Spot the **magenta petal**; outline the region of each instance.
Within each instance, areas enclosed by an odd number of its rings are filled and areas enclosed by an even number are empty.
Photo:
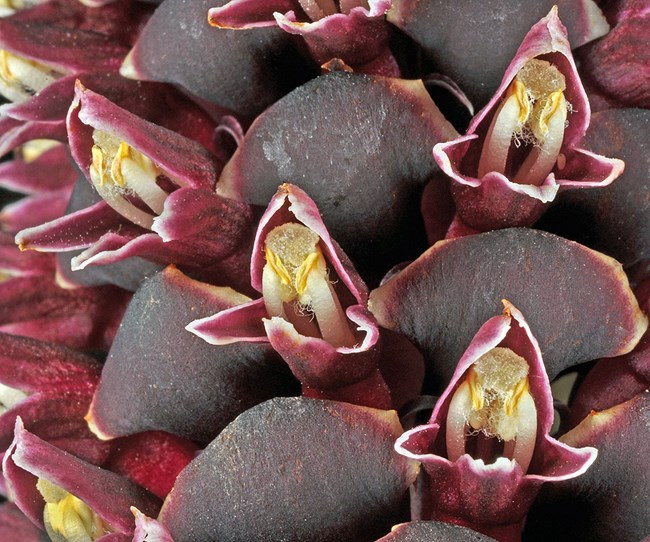
[[[128,222],[103,201],[101,201],[88,207],[45,223],[22,230],[16,236],[16,243],[24,250],[44,250],[51,252],[68,251],[78,249],[84,249],[99,241],[107,231],[120,230],[123,238],[131,239],[147,231],[142,228]]]
[[[0,283],[0,331],[57,343],[76,348],[106,348],[111,342],[131,294],[118,288],[107,286],[92,288],[81,288],[74,290],[64,289],[55,284],[54,280],[48,276],[16,278]]]
[[[8,386],[31,392],[41,391],[60,392],[92,392],[99,378],[102,364],[94,358],[72,349],[51,343],[47,343],[29,338],[0,333],[0,382]]]
[[[21,252],[15,243],[12,235],[0,231],[0,270],[5,273],[11,276],[16,276],[51,275],[55,269],[55,263],[51,255],[34,252]]]
[[[14,429],[16,418],[20,416],[29,431],[53,445],[84,460],[96,465],[101,464],[108,458],[110,451],[110,444],[100,441],[90,432],[84,418],[91,401],[91,394],[87,393],[69,392],[56,393],[48,392],[31,395],[0,416],[0,450],[6,450],[10,445],[14,436]]]
[[[353,322],[357,329],[365,334],[363,341],[351,348],[336,348],[323,340],[298,334],[293,325],[281,318],[272,318],[264,322],[269,341],[274,348],[290,366],[295,376],[306,386],[317,388],[330,388],[344,386],[357,382],[367,376],[376,368],[379,351],[373,348],[378,340],[379,332],[375,320],[367,310],[358,305],[349,308],[346,312],[349,319]],[[391,408],[389,403],[383,408]]]
[[[24,429],[21,422],[17,419],[14,442],[4,460],[5,475],[16,498],[16,503],[24,512],[40,516],[37,511],[43,509],[44,500],[29,503],[27,510],[23,509],[25,495],[35,495],[28,485],[34,476],[43,478],[73,494],[83,501],[93,510],[119,532],[126,534],[133,533],[133,517],[130,511],[130,506],[135,506],[149,515],[155,515],[161,502],[148,492],[124,478],[112,472],[98,468],[52,446]],[[14,465],[6,470],[9,463]]]
[[[274,12],[284,13],[299,8],[299,3],[295,0],[232,0],[219,7],[211,8],[208,13],[208,19],[211,25],[226,29],[247,29],[272,26],[276,26],[276,21],[274,17]]]
[[[251,227],[253,221],[250,207],[246,204],[218,196],[211,190],[201,189],[182,188],[173,192],[166,200],[163,212],[155,219],[152,228],[164,242],[180,241],[182,245],[176,248],[185,258],[179,258],[179,264],[191,265],[192,254],[199,260],[206,260],[206,264],[223,259],[245,244],[252,234]]]
[[[25,229],[57,218],[63,215],[71,192],[71,188],[65,188],[57,191],[46,192],[38,195],[30,196],[23,198],[15,203],[4,206],[0,214],[0,222],[5,230],[12,232],[18,232]]]
[[[619,105],[630,107],[650,107],[650,91],[647,82],[650,77],[650,59],[646,39],[650,15],[643,0],[624,0],[612,3],[607,6],[608,16],[615,20],[612,30],[601,39],[582,48],[577,53],[581,62],[583,73],[595,86],[609,98],[613,98]]]
[[[279,27],[288,32],[302,37],[315,61],[319,64],[323,64],[334,58],[340,59],[357,71],[373,73],[365,70],[364,66],[385,55],[392,57],[388,46],[390,27],[384,18],[391,6],[391,1],[382,0],[369,2],[370,9],[360,6],[354,8],[348,13],[337,13],[310,23],[300,22],[280,13],[274,15]],[[390,73],[382,72],[382,75],[399,77],[400,73],[394,58],[392,64],[394,68]]]
[[[142,514],[139,510],[132,508],[132,512],[135,514],[136,526],[132,542],[174,542],[168,530],[159,522]]]
[[[168,129],[149,122],[118,106],[103,96],[88,89],[80,82],[75,87],[75,98],[70,108],[67,121],[71,148],[73,156],[82,170],[88,177],[88,169],[92,159],[92,142],[90,138],[93,129],[105,131],[123,140],[147,156],[167,172],[173,175],[176,181],[195,188],[214,189],[218,173],[218,166],[214,157],[201,145]]]
[[[126,47],[96,32],[67,28],[42,22],[25,22],[3,17],[0,21],[0,46],[9,51],[60,69],[68,73],[76,73],[97,70],[116,70],[128,51]]]
[[[35,194],[69,188],[74,184],[77,178],[77,172],[71,163],[68,151],[65,145],[58,145],[42,153],[35,160],[16,159],[0,164],[0,186],[23,194]],[[42,175],[43,171],[47,171],[49,175]]]
[[[371,542],[390,529],[404,493],[415,477],[416,469],[413,462],[397,455],[391,447],[401,428],[395,412],[370,409],[343,403],[302,398],[276,398],[246,411],[234,421],[180,474],[159,518],[177,542],[261,540],[283,540],[289,542]]]

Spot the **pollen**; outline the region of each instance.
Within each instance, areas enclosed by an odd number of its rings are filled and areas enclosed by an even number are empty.
[[[318,263],[320,252],[318,248],[320,237],[310,229],[303,225],[295,223],[287,223],[273,229],[266,237],[265,248],[267,262],[277,274],[283,284],[291,287],[298,294],[302,294],[305,288],[305,284],[308,276]]]
[[[518,424],[516,410],[519,399],[528,388],[528,365],[525,359],[507,348],[497,347],[484,354],[470,369],[468,377],[473,408],[468,420],[472,428],[481,431],[488,436],[494,436],[506,441],[511,440],[515,437]]]

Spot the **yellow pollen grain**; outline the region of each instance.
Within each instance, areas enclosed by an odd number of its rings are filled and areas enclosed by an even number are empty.
[[[122,161],[126,158],[131,158],[131,148],[125,141],[121,141],[118,149],[111,166],[111,178],[116,185],[123,187],[126,185],[126,181],[122,173],[121,167]]]
[[[513,422],[508,420],[513,414],[521,397],[528,389],[528,365],[525,359],[508,348],[496,347],[479,358],[470,369],[467,377],[473,406],[473,410],[469,420],[470,425],[475,429],[483,431],[487,436],[495,436],[508,440],[508,432],[512,430]]]

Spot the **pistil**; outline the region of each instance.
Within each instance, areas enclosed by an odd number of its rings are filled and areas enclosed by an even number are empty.
[[[539,185],[552,170],[558,160],[562,143],[569,106],[564,96],[566,85],[565,78],[557,68],[547,61],[536,59],[532,59],[521,68],[509,88],[503,101],[495,113],[485,138],[478,167],[478,178],[492,171],[506,175],[516,183]],[[523,144],[528,152],[522,161],[512,160],[512,154]]]
[[[320,239],[317,234],[305,226],[295,223],[288,223],[277,227],[270,231],[265,240],[265,253],[267,262],[263,271],[263,295],[266,308],[270,317],[281,317],[292,323],[298,332],[304,335],[319,336],[335,347],[352,346],[356,341],[337,295],[328,278],[327,264],[319,245]]]
[[[466,378],[453,395],[447,415],[446,434],[447,455],[449,460],[454,461],[467,452],[467,440],[473,434],[478,432],[495,443],[503,441],[503,457],[517,461],[525,474],[531,461],[537,432],[537,414],[534,401],[528,390],[528,365],[525,359],[507,348],[497,347],[486,353],[469,368]]]

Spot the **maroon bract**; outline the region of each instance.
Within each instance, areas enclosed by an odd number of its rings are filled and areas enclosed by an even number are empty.
[[[310,74],[305,68],[305,63],[290,42],[290,37],[277,28],[258,28],[251,32],[217,29],[208,25],[207,14],[209,9],[220,3],[224,5],[227,1],[204,0],[188,3],[184,0],[166,0],[156,11],[144,28],[137,42],[124,61],[120,72],[127,78],[166,82],[179,85],[195,96],[244,116],[252,118],[284,94],[307,79]],[[161,51],[173,51],[173,54],[161,54]]]
[[[647,540],[649,525],[648,510],[650,503],[646,474],[650,469],[650,448],[647,436],[650,410],[650,393],[646,390],[632,399],[603,411],[590,413],[579,425],[561,437],[560,441],[571,446],[595,446],[598,450],[598,456],[593,466],[582,476],[561,484],[544,486],[530,512],[524,535],[526,540],[533,542],[552,540],[579,540],[635,542],[639,540]]]
[[[366,308],[368,294],[365,285],[348,260],[331,238],[313,201],[299,188],[287,184],[280,187],[259,223],[251,263],[251,285],[262,294],[261,298],[191,323],[188,329],[212,344],[225,344],[238,341],[268,341],[280,354],[303,385],[303,395],[328,398],[328,390],[334,390],[337,399],[382,408],[391,408],[390,393],[377,367],[379,350],[375,347],[379,338],[379,330],[375,320]]]
[[[145,281],[133,297],[108,356],[87,419],[94,432],[106,440],[145,431],[162,430],[205,444],[214,439],[225,426],[244,410],[272,397],[297,393],[298,386],[283,362],[268,344],[243,343],[221,346],[211,345],[184,330],[189,321],[250,301],[247,297],[227,288],[213,286],[189,278],[172,266]]]
[[[434,158],[443,171],[453,179],[452,189],[459,216],[468,226],[483,231],[497,228],[532,225],[541,215],[560,189],[606,186],[623,172],[622,161],[600,156],[579,147],[590,121],[589,103],[576,69],[565,29],[554,8],[548,15],[532,27],[506,71],[500,87],[487,105],[473,119],[465,135],[447,143],[439,143],[434,148]]]
[[[393,443],[402,429],[395,411],[384,411],[343,403],[305,398],[276,398],[248,410],[231,423],[179,476],[173,490],[166,500],[158,520],[168,529],[175,542],[202,542],[209,540],[232,542],[247,540],[283,540],[287,542],[372,542],[388,531],[395,522],[400,503],[417,473],[416,463],[394,453]]]
[[[590,448],[576,449],[561,443],[549,436],[553,418],[553,403],[549,382],[538,345],[521,313],[504,299],[505,314],[489,319],[478,331],[460,360],[450,383],[438,400],[428,424],[414,428],[399,438],[395,446],[396,450],[407,457],[422,462],[423,468],[412,499],[411,510],[413,519],[436,519],[465,525],[504,541],[519,540],[525,517],[542,483],[569,479],[583,474],[596,458],[596,449]]]
[[[339,243],[366,281],[376,283],[392,266],[416,257],[427,247],[419,209],[423,187],[438,169],[430,150],[437,143],[457,137],[457,133],[431,99],[421,81],[412,81],[346,72],[333,72],[307,83],[275,103],[256,119],[220,177],[217,190],[221,195],[265,207],[281,183],[291,183],[300,187],[314,200],[332,237]]]
[[[650,187],[648,183],[648,171],[650,167],[650,141],[647,135],[647,128],[650,121],[650,110],[640,109],[614,109],[594,114],[583,144],[593,152],[612,152],[625,161],[625,170],[615,182],[598,190],[575,191],[569,190],[560,192],[553,205],[536,226],[579,242],[614,257],[626,267],[650,257]]]
[[[334,58],[342,60],[356,71],[398,77],[400,70],[388,47],[390,28],[384,17],[392,5],[392,0],[347,0],[338,5],[332,0],[309,1],[301,0],[233,0],[222,6],[210,9],[209,23],[220,28],[235,29],[252,29],[277,25],[286,32],[302,37],[312,58],[321,66]]]
[[[425,393],[439,394],[454,373],[455,363],[466,347],[466,337],[471,336],[493,314],[500,300],[505,297],[524,311],[544,352],[546,368],[551,378],[569,367],[598,358],[621,355],[633,349],[647,328],[648,323],[618,262],[578,244],[547,233],[529,229],[506,229],[438,242],[419,258],[386,281],[370,295],[369,307],[380,325],[406,335],[424,355],[427,369]]]
[[[593,0],[538,0],[533,3],[523,3],[518,0],[465,0],[461,7],[443,0],[393,0],[393,7],[388,14],[388,20],[412,37],[422,48],[433,64],[435,70],[450,76],[465,92],[478,109],[486,104],[498,86],[504,71],[516,52],[522,37],[533,24],[546,14],[554,5],[558,5],[560,14],[568,30],[573,47],[578,47],[607,33],[609,27],[599,8]]]

